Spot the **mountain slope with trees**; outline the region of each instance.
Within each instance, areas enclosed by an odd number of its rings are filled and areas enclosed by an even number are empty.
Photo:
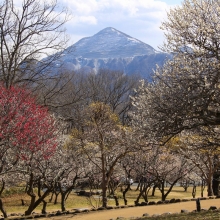
[[[121,71],[128,75],[135,74],[139,74],[142,78],[146,78],[150,79],[150,77],[157,65],[162,66],[166,60],[172,58],[171,54],[157,51],[148,44],[144,43],[139,40],[127,35],[111,27],[109,27],[102,30],[93,36],[84,38],[80,40],[67,49],[71,51],[71,53],[65,52],[58,63],[56,62],[56,66],[61,66],[61,68],[65,68],[68,70],[83,70],[88,72],[93,71],[97,73],[99,69],[106,69],[118,71]]]

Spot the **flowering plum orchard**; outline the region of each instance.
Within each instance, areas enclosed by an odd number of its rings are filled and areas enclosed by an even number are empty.
[[[56,149],[56,145],[57,145],[55,136],[57,132],[55,125],[55,119],[51,116],[46,108],[36,104],[35,99],[31,96],[29,92],[24,89],[15,87],[6,88],[2,85],[0,85],[0,174],[3,179],[4,175],[10,172],[14,172],[18,173],[19,170],[26,170],[24,166],[29,164],[34,156],[45,160],[52,156]],[[3,210],[2,201],[0,209],[6,217],[6,212]],[[2,193],[4,187],[4,183],[1,190]]]

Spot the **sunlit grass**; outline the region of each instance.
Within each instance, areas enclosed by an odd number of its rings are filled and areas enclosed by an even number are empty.
[[[8,213],[16,212],[17,213],[24,213],[30,203],[30,197],[26,194],[21,189],[18,191],[15,190],[10,193],[10,191],[5,193],[3,200],[5,208]],[[89,198],[84,196],[78,196],[76,193],[72,192],[69,196],[66,202],[66,209],[69,210],[77,208],[90,208],[94,207],[96,208],[101,205],[100,198],[97,196]],[[175,186],[172,191],[167,198],[168,200],[173,198],[177,199],[192,198],[192,187],[187,188],[189,189],[185,193],[183,188],[179,186]],[[128,205],[134,205],[134,201],[135,201],[138,195],[139,191],[136,191],[136,187],[132,185],[132,190],[127,191],[126,197],[128,201]],[[54,211],[61,210],[61,205],[60,196],[59,194],[57,204],[54,204],[54,200],[49,203],[50,195],[45,199],[48,202],[47,207],[48,212]],[[157,201],[161,200],[161,194],[158,189],[155,192],[155,196],[151,196],[152,191],[149,192],[148,201]],[[116,193],[119,199],[119,205],[124,205],[123,196],[122,198],[122,194],[119,189]],[[108,200],[108,206],[115,206],[115,202],[112,198]],[[196,197],[201,197],[201,192],[200,187],[197,187]],[[41,212],[42,206],[43,205],[39,205],[34,212]],[[22,207],[21,199],[25,201],[26,205]],[[204,196],[206,196],[206,191],[204,191]],[[141,197],[140,202],[144,201]]]
[[[170,194],[167,196],[167,200],[173,199],[189,199],[193,198],[192,195],[192,187],[189,187],[185,193],[183,187],[177,186],[175,186],[172,190]],[[131,190],[127,192],[126,197],[128,201],[128,205],[134,204],[134,202],[136,199],[139,192],[140,191],[136,191],[136,187],[133,186]],[[161,194],[159,190],[157,188],[154,196],[150,196],[152,195],[152,189],[151,189],[148,194],[148,201],[157,201],[161,200]],[[121,191],[120,193],[119,191],[117,195],[118,195],[120,199],[119,201],[120,205],[123,205],[123,200]],[[197,187],[196,197],[201,197],[201,188],[199,187]],[[206,196],[207,192],[206,194],[205,188],[204,192],[204,196]],[[145,201],[141,198],[140,201],[141,202]],[[167,188],[166,189],[167,191]]]

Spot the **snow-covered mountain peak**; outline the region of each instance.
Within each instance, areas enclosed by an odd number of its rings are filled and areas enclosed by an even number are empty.
[[[91,58],[89,59],[100,58],[109,58],[132,57],[153,54],[156,52],[153,47],[150,46],[116,29],[111,27],[107,27],[91,37],[87,37],[80,40],[72,46],[74,52],[70,55],[75,58],[81,56],[85,58]]]
[[[115,37],[118,35],[117,37],[119,38],[123,38],[134,42],[143,44],[147,45],[146,44],[137,39],[134,38],[116,29],[112,27],[108,27],[100,31],[95,35],[93,36],[99,36],[99,35],[103,36],[107,36],[107,35]],[[148,46],[150,47],[149,44]]]
[[[122,71],[126,74],[132,74],[136,73],[140,75],[144,78],[148,79],[153,70],[157,65],[161,66],[171,55],[157,51],[152,47],[147,44],[120,31],[112,27],[107,27],[94,35],[90,37],[83,38],[74,44],[69,48],[63,52],[61,57],[59,61],[54,62],[54,67],[53,71],[60,71],[60,67],[63,70],[77,71],[92,72],[97,73],[99,69],[106,69],[113,70]]]
[[[103,34],[107,33],[116,32],[117,34],[121,34],[121,32],[116,29],[112,27],[108,27],[98,32],[97,35],[99,34]]]

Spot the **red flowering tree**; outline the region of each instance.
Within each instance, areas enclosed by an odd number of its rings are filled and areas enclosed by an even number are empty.
[[[30,166],[33,158],[41,158],[41,160],[45,160],[51,157],[55,151],[57,143],[56,140],[57,131],[54,117],[50,115],[47,109],[37,104],[35,100],[27,90],[21,88],[15,87],[6,88],[2,85],[0,85],[0,174],[3,178],[3,175],[9,172],[17,172],[22,167],[21,164]],[[6,217],[3,208],[0,204],[0,209]]]
[[[56,135],[55,121],[53,116],[49,114],[47,108],[41,106],[36,104],[35,99],[31,96],[29,92],[24,89],[13,87],[6,89],[4,86],[0,85],[0,146],[4,152],[10,149],[16,149],[13,160],[19,159],[28,160],[31,154],[32,155],[35,153],[40,153],[44,159],[49,157],[54,151],[56,147],[55,135]]]

